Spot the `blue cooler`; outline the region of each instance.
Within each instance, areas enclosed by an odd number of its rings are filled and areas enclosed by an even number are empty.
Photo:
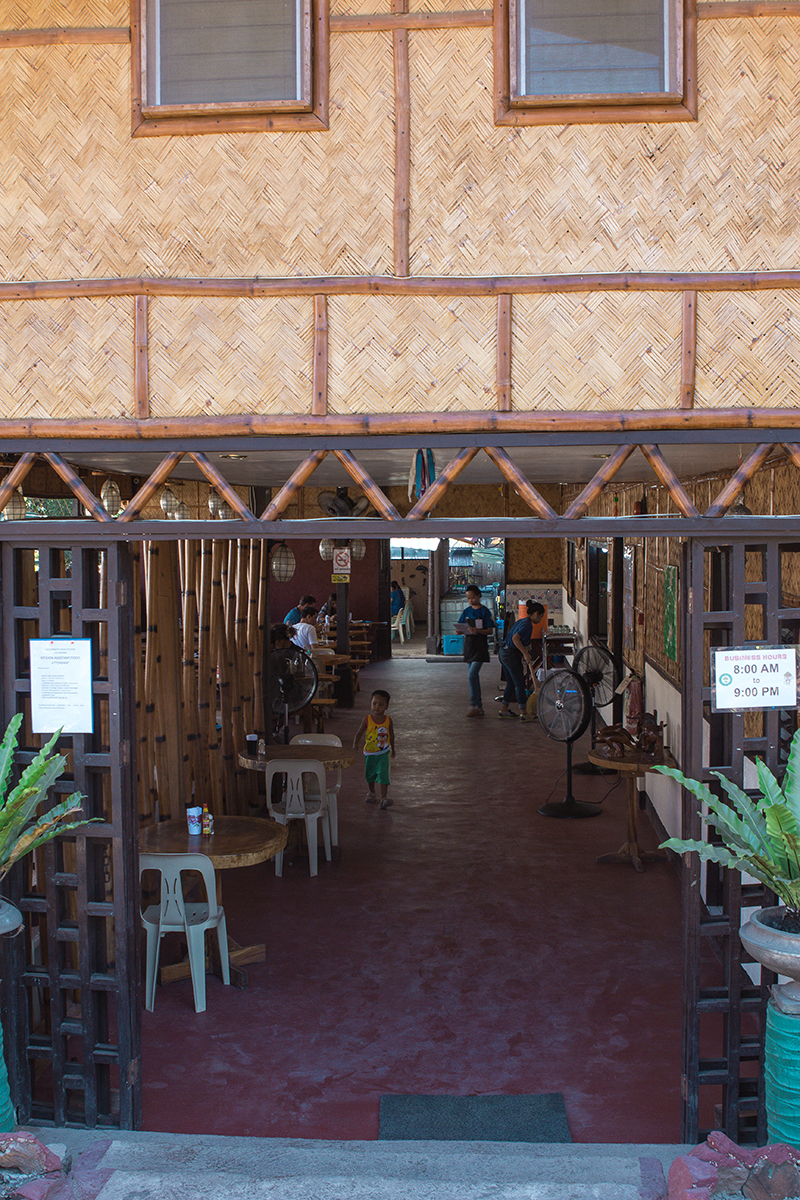
[[[443,655],[460,655],[463,653],[464,639],[464,635],[445,635],[442,639]]]

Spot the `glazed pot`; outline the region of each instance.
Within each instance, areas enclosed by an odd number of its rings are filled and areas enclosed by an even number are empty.
[[[773,989],[773,1000],[778,1008],[787,1013],[800,1014],[800,934],[787,932],[775,927],[786,911],[782,906],[757,910],[740,930],[740,938],[745,948],[757,962],[780,975],[788,976],[791,982],[776,985]]]

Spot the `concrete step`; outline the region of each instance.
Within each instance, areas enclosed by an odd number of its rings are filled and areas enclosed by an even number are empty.
[[[286,1139],[237,1138],[136,1133],[29,1128],[31,1132],[67,1162],[79,1195],[99,1200],[195,1200],[385,1200],[662,1200],[666,1193],[664,1181],[670,1162],[688,1148],[679,1146],[572,1145],[457,1142],[339,1142]]]

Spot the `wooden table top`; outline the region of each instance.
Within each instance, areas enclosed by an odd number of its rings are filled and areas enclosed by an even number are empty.
[[[221,816],[215,818],[214,832],[209,838],[198,834],[189,834],[186,822],[177,819],[166,821],[141,829],[139,836],[139,852],[151,854],[174,854],[201,853],[209,858],[216,869],[250,866],[274,857],[285,847],[288,835],[287,827],[260,817]]]
[[[616,770],[622,773],[642,775],[658,766],[665,766],[675,769],[678,765],[668,748],[664,749],[663,756],[657,761],[637,749],[632,748],[621,758],[614,758],[596,747],[588,753],[588,760],[595,766]]]
[[[320,762],[327,769],[347,768],[356,761],[359,752],[349,747],[340,747],[314,744],[304,745],[297,744],[291,745],[271,744],[266,747],[264,756],[253,757],[241,753],[238,758],[239,764],[246,769],[265,772],[269,762],[279,759],[288,759],[294,761],[308,760]]]

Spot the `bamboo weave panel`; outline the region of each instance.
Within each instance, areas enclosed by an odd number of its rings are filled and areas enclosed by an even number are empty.
[[[102,300],[87,299],[9,303],[0,306],[0,411],[3,417],[60,418],[75,416],[133,417],[133,300],[127,297]]]
[[[308,298],[268,300],[193,299],[173,297],[151,301],[149,316],[150,399],[152,416],[243,413],[310,412],[312,398],[311,368],[313,357],[313,304]]]
[[[526,272],[778,269],[799,256],[800,238],[789,175],[800,130],[800,114],[796,102],[796,18],[768,18],[699,22],[698,77],[702,88],[698,123],[552,126],[513,129],[492,127],[491,29],[447,30],[410,33],[411,77],[425,83],[412,94],[412,273],[430,274],[467,273]]]
[[[513,409],[582,409],[603,411],[660,408],[676,404],[680,385],[681,307],[679,295],[592,294],[514,298],[512,344]]]
[[[793,293],[760,292],[724,295],[716,293],[698,295],[698,344],[695,399],[695,407],[759,406],[796,407],[800,387],[800,297]]]
[[[30,3],[3,4],[1,25],[5,29],[106,27],[104,26],[121,27],[128,25],[130,20],[130,4],[124,0],[39,0],[31,0]]]
[[[329,411],[336,413],[444,410],[483,410],[495,407],[496,339],[495,322],[496,302],[489,298],[379,297],[333,297],[329,304]]]

